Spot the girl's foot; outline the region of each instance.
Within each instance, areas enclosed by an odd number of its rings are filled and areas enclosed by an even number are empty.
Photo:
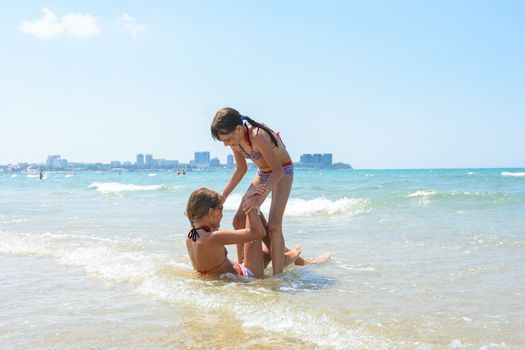
[[[327,252],[322,254],[317,257],[313,258],[304,258],[304,265],[309,264],[320,264],[328,262],[331,258],[331,253]],[[297,260],[296,263],[297,265]]]
[[[300,253],[301,255],[302,250],[301,246],[297,246],[296,248],[288,250],[283,254],[285,255],[284,266],[286,266],[290,264],[295,262],[299,257]]]

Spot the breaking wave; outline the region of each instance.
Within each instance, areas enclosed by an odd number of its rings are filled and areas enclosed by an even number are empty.
[[[447,191],[425,190],[420,190],[409,194],[404,197],[407,198],[412,198],[427,199],[431,198],[447,199],[447,198],[451,199],[456,197],[465,198],[503,198],[503,199],[508,197],[508,194],[497,192],[479,192],[457,191]]]
[[[359,199],[343,197],[343,198],[332,200],[322,197],[311,199],[292,198],[288,201],[285,212],[286,216],[300,217],[309,216],[330,216],[350,213],[351,214],[357,214],[362,212],[370,203],[370,201],[366,199]],[[228,210],[236,211],[241,203],[242,196],[239,194],[234,194],[229,197],[225,203],[224,208]],[[269,212],[271,200],[267,198],[261,207],[262,212]]]
[[[525,172],[501,172],[502,177],[503,176],[512,177],[525,177]]]
[[[420,197],[429,197],[437,194],[440,192],[434,191],[416,191],[406,196],[407,198]]]
[[[89,185],[89,188],[95,188],[98,192],[105,193],[118,193],[125,192],[148,191],[167,190],[180,188],[180,186],[175,187],[171,187],[163,184],[157,185],[137,185],[133,184],[111,183],[106,183],[94,182]]]

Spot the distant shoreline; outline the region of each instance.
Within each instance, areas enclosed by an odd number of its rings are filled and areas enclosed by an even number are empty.
[[[96,172],[105,173],[149,173],[153,172],[166,173],[176,173],[184,170],[187,172],[210,172],[233,171],[234,168],[221,167],[205,168],[196,168],[160,169],[128,169],[124,168],[102,169],[84,169],[80,168],[62,169],[40,169],[36,168],[26,169],[9,169],[0,164],[0,175],[16,173],[27,173],[32,174],[41,172],[44,173],[65,173],[63,174]],[[355,171],[359,172],[366,171],[388,172],[405,171],[473,171],[485,171],[494,170],[525,171],[525,167],[509,167],[465,168],[392,168],[388,169],[384,168],[365,168],[361,169],[349,168],[339,168],[335,167],[329,168],[318,168],[312,167],[296,166],[294,170],[303,171]],[[249,170],[256,170],[256,167],[250,167]]]

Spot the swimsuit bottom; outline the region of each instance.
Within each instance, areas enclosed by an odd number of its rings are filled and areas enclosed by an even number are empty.
[[[285,176],[293,176],[293,164],[291,160],[282,164],[283,171]],[[272,173],[272,170],[264,171],[259,170],[257,171],[257,175],[264,183],[268,180]]]
[[[252,278],[255,278],[255,276],[253,272],[242,263],[243,264],[236,264],[235,267],[237,270],[240,276]]]

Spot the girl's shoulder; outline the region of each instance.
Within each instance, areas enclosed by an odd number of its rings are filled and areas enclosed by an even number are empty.
[[[260,142],[268,141],[271,142],[271,139],[267,131],[259,127],[251,127],[249,131],[250,133],[250,139],[255,141],[255,142],[259,141]]]

